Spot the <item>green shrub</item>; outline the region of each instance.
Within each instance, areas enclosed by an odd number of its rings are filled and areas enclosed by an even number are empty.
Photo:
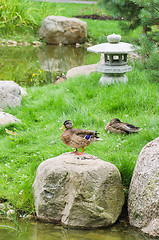
[[[38,16],[38,12],[36,10],[33,6],[32,2],[28,0],[1,0],[0,15],[0,25],[1,31],[4,27],[4,30],[7,26],[9,32],[14,30],[14,28],[20,28],[24,26],[28,26],[31,28],[32,28],[37,25],[38,25],[38,23],[35,17],[35,15]]]
[[[159,82],[159,50],[156,43],[149,39],[147,36],[143,35],[140,40],[140,46],[141,44],[140,53],[140,60],[139,58],[138,63],[136,66],[137,68],[141,68],[143,70],[145,69],[147,72],[150,78],[150,80],[154,81]]]

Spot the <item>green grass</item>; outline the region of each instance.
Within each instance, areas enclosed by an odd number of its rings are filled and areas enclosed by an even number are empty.
[[[16,132],[17,136],[8,135],[5,131],[4,127],[0,127],[0,175],[2,176],[0,180],[0,198],[6,199],[17,208],[29,211],[33,211],[33,204],[32,185],[34,181],[37,168],[40,163],[47,159],[72,150],[68,147],[59,139],[62,132],[58,130],[66,119],[72,119],[75,128],[82,128],[96,130],[100,133],[100,137],[104,140],[91,144],[89,147],[85,148],[85,152],[96,156],[105,161],[111,162],[117,166],[122,176],[124,186],[128,187],[130,182],[134,167],[139,154],[144,145],[158,136],[159,125],[158,108],[159,101],[158,98],[158,85],[155,83],[150,83],[146,72],[133,69],[128,75],[129,80],[127,84],[117,84],[109,86],[100,86],[99,81],[101,74],[95,73],[88,76],[83,76],[68,80],[60,85],[49,85],[41,87],[37,87],[27,88],[28,96],[24,97],[21,106],[6,110],[10,113],[21,119],[23,123],[9,126],[6,128]],[[104,127],[113,117],[117,117],[121,120],[142,127],[142,129],[139,133],[130,135],[118,135],[105,132]]]
[[[37,2],[26,0],[7,0],[9,1],[2,0],[1,3],[2,8],[0,10],[0,41],[4,38],[7,40],[11,38],[17,41],[26,41],[31,42],[35,40],[39,40],[38,32],[41,25],[45,17],[52,15],[60,16],[73,17],[77,15],[81,15],[100,14],[98,15],[106,14],[106,11],[98,6],[99,5],[76,4],[41,2]],[[103,21],[87,19],[81,19],[87,23],[88,29],[88,41],[92,41],[93,43],[106,41],[106,36],[113,33],[122,34],[122,40],[126,40],[137,41],[138,37],[141,33],[141,29],[140,26],[137,30],[123,33],[122,26],[121,22],[115,21]]]
[[[61,142],[60,138],[61,132],[58,130],[66,119],[72,119],[75,128],[83,128],[97,130],[103,140],[92,144],[88,147],[84,151],[116,165],[121,173],[124,186],[128,189],[135,164],[139,154],[144,145],[158,136],[159,121],[158,112],[158,86],[156,82],[151,82],[149,72],[145,70],[138,70],[138,63],[134,63],[133,71],[127,74],[129,80],[127,84],[117,84],[109,86],[101,86],[99,83],[100,73],[95,73],[88,76],[82,76],[70,79],[59,85],[50,85],[27,88],[28,96],[24,97],[20,107],[6,109],[6,111],[14,115],[22,120],[21,124],[10,125],[6,128],[16,132],[16,136],[8,135],[4,127],[0,126],[0,176],[0,199],[7,199],[15,208],[30,212],[34,211],[32,188],[37,168],[41,162],[47,159],[72,150]],[[41,3],[24,0],[10,0],[6,1],[2,0],[1,3],[2,6],[0,14],[0,38],[20,40],[29,42],[38,39],[38,30],[44,18],[49,15],[62,15],[67,17],[71,17],[82,14],[101,14],[105,12],[96,5],[65,4],[59,3]],[[16,65],[10,62],[7,62],[8,50],[1,49],[2,55],[6,54],[6,60],[0,58],[0,63],[1,69],[0,78],[5,80],[10,79],[14,80],[26,78],[29,82],[34,73],[39,79],[39,72],[35,71],[35,67],[29,63],[26,59],[35,64],[37,51],[28,47],[24,50],[25,58],[20,56],[18,47],[14,53],[17,57]],[[103,21],[82,19],[87,22],[88,30],[88,41],[95,43],[106,41],[106,36],[113,33],[122,35],[122,41],[133,42],[137,43],[141,32],[141,28],[125,33],[122,28],[122,21]],[[104,131],[105,124],[115,117],[123,121],[142,127],[142,129],[139,133],[130,135],[118,135],[107,133]],[[90,55],[86,60],[86,64],[95,61]],[[12,59],[11,49],[9,52],[10,60]],[[29,58],[31,50],[33,57]]]

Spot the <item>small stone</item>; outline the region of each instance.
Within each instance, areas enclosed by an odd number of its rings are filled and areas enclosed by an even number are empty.
[[[13,40],[8,40],[7,45],[10,46],[16,46],[17,44],[17,42]]]
[[[12,209],[11,209],[7,211],[7,216],[9,217],[14,215],[15,213],[16,212]]]
[[[23,46],[23,44],[24,43],[20,42],[16,44],[19,46]]]
[[[30,214],[26,216],[26,219],[30,219],[29,220],[35,219],[35,216]]]
[[[76,47],[81,47],[81,44],[77,43],[76,42]]]
[[[35,46],[39,46],[43,45],[43,43],[39,41],[34,41],[31,43]]]
[[[31,44],[27,42],[24,42],[23,45],[26,46],[30,46]]]

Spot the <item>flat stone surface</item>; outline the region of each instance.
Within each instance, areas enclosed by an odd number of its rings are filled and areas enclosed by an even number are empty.
[[[123,42],[118,42],[120,43],[103,43],[92,46],[88,48],[87,47],[87,51],[93,52],[95,53],[114,54],[126,54],[130,52],[134,51],[134,46],[131,44]]]
[[[101,54],[101,57],[99,62],[95,64],[87,65],[85,65],[77,67],[71,68],[69,71],[68,69],[67,76],[65,77],[70,78],[68,77],[73,77],[81,75],[88,75],[93,72],[97,71],[97,68],[99,65],[104,63],[104,54]]]
[[[68,78],[75,77],[81,75],[88,75],[93,72],[97,71],[97,68],[98,64],[92,64],[90,65],[85,65],[77,67],[71,68],[73,69],[68,70],[66,77]]]

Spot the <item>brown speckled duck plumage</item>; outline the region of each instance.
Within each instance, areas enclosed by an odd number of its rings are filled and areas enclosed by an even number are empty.
[[[98,135],[97,131],[93,131],[81,129],[73,129],[73,122],[72,124],[71,120],[66,120],[63,125],[60,129],[60,130],[65,129],[61,136],[61,141],[62,139],[63,143],[72,148],[74,148],[76,149],[75,153],[78,155],[82,155],[84,148],[85,147],[96,141],[101,140],[98,136]],[[80,148],[82,148],[82,152],[80,153],[78,153],[78,150],[76,150]]]
[[[134,125],[123,122],[122,122],[117,118],[112,119],[105,127],[105,130],[108,132],[119,133],[123,133],[127,134],[132,133],[136,133],[142,129],[139,127],[134,126]]]

